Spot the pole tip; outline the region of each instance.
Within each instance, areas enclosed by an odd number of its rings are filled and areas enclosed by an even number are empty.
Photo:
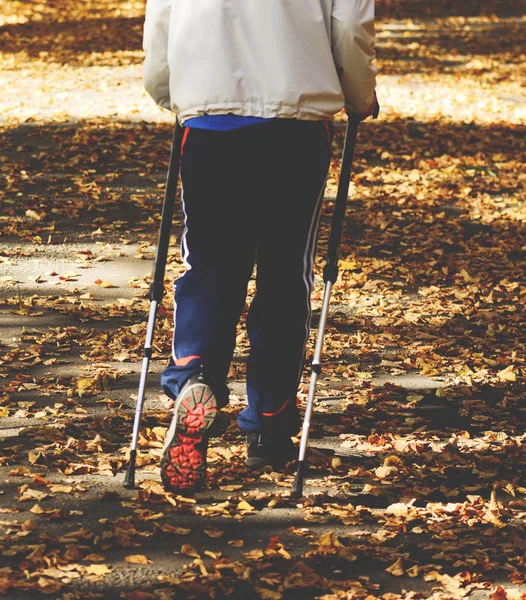
[[[135,489],[135,472],[136,454],[136,450],[131,450],[130,455],[130,459],[128,467],[126,473],[124,483],[124,487],[128,489]]]
[[[296,476],[292,488],[292,496],[298,499],[302,498],[303,494],[303,484],[305,468],[305,463],[302,461],[298,461]]]
[[[132,466],[130,465],[127,470],[125,477],[124,483],[124,487],[128,489],[134,489],[135,487],[135,469],[130,467]]]

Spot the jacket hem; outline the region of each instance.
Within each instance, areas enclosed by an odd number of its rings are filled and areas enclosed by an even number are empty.
[[[278,118],[286,118],[302,120],[333,120],[334,115],[343,107],[332,106],[326,110],[321,110],[318,108],[304,105],[298,106],[287,105],[282,103],[276,104],[266,104],[246,102],[226,102],[228,103],[207,104],[193,107],[182,110],[178,107],[172,105],[172,110],[178,114],[179,119],[183,122],[191,118],[199,117],[205,115],[217,115],[229,113],[240,116],[246,116],[263,118],[267,119]]]

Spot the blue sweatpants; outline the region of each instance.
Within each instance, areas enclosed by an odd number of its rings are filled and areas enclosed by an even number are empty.
[[[247,322],[250,350],[247,366],[247,385],[248,407],[240,412],[237,423],[244,432],[258,432],[269,419],[288,435],[297,434],[301,423],[296,404],[296,395],[302,371],[311,315],[310,298],[313,280],[313,267],[322,198],[330,160],[331,134],[326,122],[275,119],[263,123],[229,131],[215,131],[185,128],[183,141],[181,170],[184,231],[181,241],[181,250],[187,270],[174,285],[174,331],[171,362],[161,376],[162,388],[168,396],[175,398],[188,378],[203,369],[206,380],[213,388],[221,405],[228,401],[227,375],[235,347],[236,327],[245,303],[248,282],[256,265],[256,294],[249,308]]]

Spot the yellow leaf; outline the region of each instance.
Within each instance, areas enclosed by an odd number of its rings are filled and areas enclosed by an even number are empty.
[[[409,510],[407,505],[403,503],[394,503],[387,507],[385,511],[386,514],[389,514],[397,516],[405,516],[408,514]]]
[[[387,568],[385,570],[394,576],[400,576],[404,575],[404,570],[403,565],[402,558],[398,558],[397,561]]]
[[[81,395],[88,390],[96,383],[96,379],[94,378],[79,378],[77,381],[77,389],[79,396],[83,396]]]
[[[256,561],[265,558],[265,555],[263,551],[259,549],[256,549],[249,552],[244,553],[245,557],[249,560]]]
[[[382,479],[387,477],[398,470],[394,467],[390,466],[382,466],[375,469],[374,473],[377,478]]]
[[[168,523],[163,523],[161,524],[156,524],[160,529],[168,533],[172,533],[172,534],[185,536],[191,534],[191,529],[174,526]]]
[[[144,555],[138,554],[134,555],[129,555],[125,557],[125,562],[130,564],[134,564],[147,565],[152,561],[147,560],[149,559]]]
[[[516,373],[513,372],[514,366],[515,365],[509,365],[509,366],[502,370],[497,373],[497,377],[502,381],[508,381],[515,382],[516,380]]]
[[[40,463],[44,461],[44,455],[40,452],[36,452],[32,450],[31,449],[28,453],[28,459],[31,464],[36,464],[37,462],[41,462]]]
[[[61,493],[70,494],[73,490],[73,486],[69,485],[59,484],[53,484],[49,486],[50,491],[54,493]]]
[[[200,558],[200,556],[196,550],[192,545],[188,544],[183,544],[180,553],[183,555],[198,558]]]
[[[48,567],[42,571],[42,574],[47,577],[49,577],[55,579],[60,579],[68,577],[69,575],[68,573],[60,570],[55,567]]]
[[[114,288],[119,287],[114,284],[108,281],[104,281],[99,279],[94,282],[94,283],[100,287],[105,288]]]
[[[247,502],[243,500],[238,503],[237,508],[239,510],[247,511],[251,511],[254,510],[254,507],[252,506]]]
[[[224,531],[214,528],[205,528],[203,532],[211,538],[220,538],[224,535]]]
[[[338,457],[336,457],[331,460],[331,466],[333,469],[337,469],[341,466],[342,462],[340,458]]]
[[[440,375],[440,371],[435,367],[432,365],[423,364],[421,371],[421,375],[429,377],[434,377]]]
[[[105,557],[102,555],[94,553],[91,553],[86,556],[85,556],[83,560],[87,560],[97,562],[101,562],[105,560]]]
[[[50,497],[48,493],[37,490],[32,489],[28,489],[23,492],[24,493],[20,496],[19,501],[24,501],[35,500],[39,501],[44,499]]]
[[[403,467],[403,462],[401,458],[395,455],[390,455],[386,457],[384,461],[383,466],[388,466]]]
[[[27,209],[25,213],[27,217],[34,220],[39,221],[41,220],[41,216],[35,211],[31,209]]]
[[[339,265],[339,269],[342,271],[348,271],[353,270],[357,268],[357,264],[355,259],[345,259],[340,261]]]
[[[89,574],[95,575],[104,576],[110,573],[111,572],[111,568],[104,564],[93,564],[86,566],[86,573]]]
[[[424,396],[422,395],[411,394],[406,397],[406,400],[409,402],[419,402],[424,399]]]
[[[40,577],[37,582],[36,586],[39,591],[45,594],[55,593],[61,590],[62,586],[60,582],[52,579],[48,579],[44,577]]]
[[[256,587],[255,589],[258,595],[261,600],[281,600],[283,597],[282,593],[278,591],[275,591],[264,588]]]
[[[321,536],[318,540],[318,544],[323,547],[343,547],[343,545],[333,531],[329,531]]]

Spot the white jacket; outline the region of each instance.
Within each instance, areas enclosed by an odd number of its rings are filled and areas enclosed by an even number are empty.
[[[374,0],[147,0],[144,34],[144,87],[159,105],[175,112],[181,121],[205,114],[222,114],[227,113],[268,118],[283,117],[309,120],[330,119],[344,106],[352,112],[364,112],[373,102],[377,69],[374,65]]]

